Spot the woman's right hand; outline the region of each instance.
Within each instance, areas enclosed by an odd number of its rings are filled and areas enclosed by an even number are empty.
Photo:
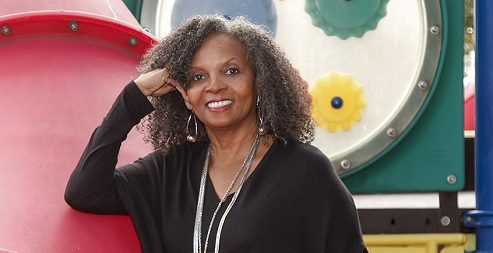
[[[134,81],[143,94],[147,96],[153,96],[155,97],[162,96],[168,93],[177,89],[181,90],[182,88],[179,83],[171,78],[169,73],[166,68],[158,69],[142,74],[136,79]]]

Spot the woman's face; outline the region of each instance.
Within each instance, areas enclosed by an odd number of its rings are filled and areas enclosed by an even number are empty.
[[[254,84],[254,75],[250,61],[248,60],[246,51],[241,42],[232,36],[224,33],[219,33],[210,36],[204,41],[194,56],[190,72],[190,83],[186,92],[187,98],[185,99],[188,108],[193,110],[196,115],[204,124],[209,129],[241,129],[244,127],[254,126],[257,124],[255,106],[256,90]]]

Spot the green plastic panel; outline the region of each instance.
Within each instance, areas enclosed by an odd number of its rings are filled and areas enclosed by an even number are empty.
[[[309,0],[305,0],[305,11],[311,16],[313,25],[320,27],[328,36],[337,36],[342,39],[346,39],[349,37],[362,37],[367,31],[375,29],[380,19],[386,15],[386,7],[388,0]]]
[[[143,0],[123,0],[123,1],[127,7],[132,13],[136,19],[140,22],[141,18],[141,12],[142,8]]]
[[[392,147],[379,159],[360,171],[350,175],[342,175],[343,181],[352,193],[397,192],[458,191],[464,187],[465,175],[463,112],[463,57],[464,4],[462,0],[440,0],[442,16],[442,40],[444,44],[439,64],[439,76],[436,76],[433,85],[438,85],[426,108],[402,141]]]

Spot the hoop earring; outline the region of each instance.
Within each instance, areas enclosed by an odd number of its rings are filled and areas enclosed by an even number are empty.
[[[256,102],[258,118],[259,118],[258,134],[262,136],[263,135],[266,133],[264,121],[263,115],[261,114],[259,106],[261,98],[260,96],[257,96],[257,102]]]
[[[192,111],[188,119],[187,124],[186,130],[188,135],[187,136],[187,141],[193,143],[195,142],[198,134],[198,130],[197,121],[195,115]],[[193,117],[195,128],[195,133],[196,134],[192,135],[189,130],[190,122],[192,118]]]

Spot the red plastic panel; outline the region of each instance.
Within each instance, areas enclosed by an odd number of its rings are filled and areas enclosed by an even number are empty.
[[[466,100],[464,106],[465,117],[464,118],[464,126],[465,130],[475,130],[475,96],[473,95]]]
[[[93,0],[89,1],[79,0],[80,1],[72,0],[68,1],[60,0],[42,0],[30,1],[8,0],[1,0],[0,17],[6,17],[13,14],[24,13],[29,13],[31,14],[40,11],[60,11],[69,12],[73,11],[82,13],[83,14],[92,14],[127,23],[132,26],[136,27],[140,27],[139,23],[138,23],[124,4],[122,0],[99,0],[95,1]]]
[[[6,35],[0,34],[0,201],[0,252],[88,252],[139,252],[140,246],[128,216],[91,215],[74,211],[64,202],[63,195],[66,183],[82,152],[93,130],[101,121],[120,91],[136,73],[136,67],[142,54],[154,40],[136,28],[112,19],[80,12],[49,12],[23,13],[5,16],[5,10],[12,10],[14,1],[3,2],[0,14],[0,28],[8,25],[10,33]],[[119,164],[127,163],[150,152],[151,147],[143,142],[140,133],[132,131],[120,154]],[[76,20],[78,25],[75,31],[69,30],[69,22]],[[130,45],[129,38],[135,38],[138,44]],[[67,1],[67,5],[74,5],[73,1]],[[29,1],[36,6],[38,1]],[[15,1],[19,5],[22,1]]]

